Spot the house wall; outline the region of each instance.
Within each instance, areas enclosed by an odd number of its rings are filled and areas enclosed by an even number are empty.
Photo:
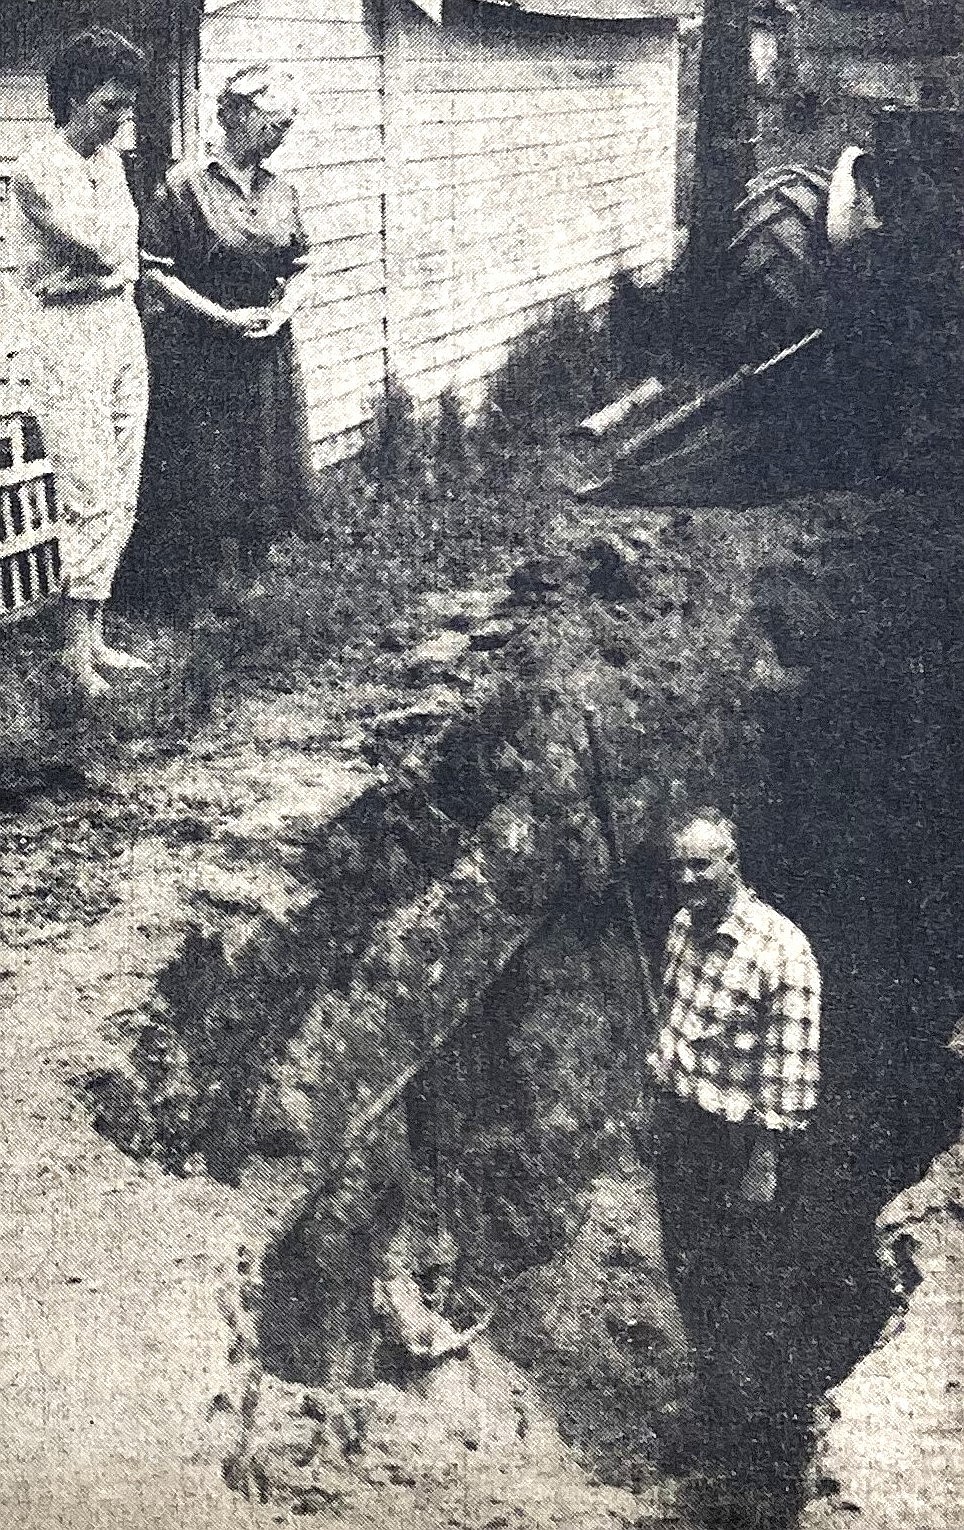
[[[590,305],[604,301],[617,268],[655,277],[670,258],[674,225],[676,46],[672,22],[612,25],[557,22],[467,4],[438,27],[407,0],[387,0],[384,13],[353,0],[209,0],[201,35],[202,85],[209,101],[230,69],[260,58],[290,66],[306,90],[305,111],[275,163],[296,177],[319,259],[315,305],[298,323],[318,460],[333,460],[354,450],[388,366],[425,402],[452,386],[473,406],[512,342],[558,295],[573,294]]]
[[[438,27],[405,0],[392,0],[386,36],[386,146],[389,170],[387,234],[388,330],[391,365],[417,398],[430,399],[450,385],[475,404],[484,391],[485,379],[505,358],[508,344],[564,293],[592,307],[606,301],[614,272],[622,267],[647,280],[660,274],[671,257],[674,228],[677,47],[672,24],[554,22],[489,6],[451,6]]]
[[[674,218],[677,49],[672,21],[600,23],[548,19],[457,0],[439,27],[407,0],[205,0],[199,31],[200,121],[209,123],[220,84],[234,69],[256,61],[277,61],[293,70],[304,92],[303,111],[274,164],[296,179],[319,266],[314,301],[297,322],[309,396],[311,430],[319,461],[338,460],[355,450],[389,367],[425,402],[452,386],[473,406],[515,339],[559,296],[570,293],[590,306],[604,302],[616,269],[655,277],[671,258]],[[41,68],[63,27],[61,13],[31,4],[0,12],[0,192],[4,167],[36,134],[50,131]],[[28,18],[14,39],[12,13]]]

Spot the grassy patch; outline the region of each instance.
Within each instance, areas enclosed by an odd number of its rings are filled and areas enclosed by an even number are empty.
[[[467,584],[495,564],[540,551],[566,502],[559,492],[557,464],[562,429],[615,389],[608,317],[590,317],[574,301],[564,301],[514,346],[475,420],[468,420],[455,394],[444,394],[432,410],[420,413],[402,386],[391,383],[379,405],[358,459],[320,473],[315,499],[256,571],[241,573],[229,548],[218,588],[201,596],[186,581],[182,606],[172,618],[141,606],[111,618],[116,641],[150,661],[155,671],[149,683],[119,684],[110,705],[84,716],[55,659],[60,643],[60,614],[55,608],[0,635],[8,682],[0,709],[0,749],[11,779],[42,771],[63,758],[79,763],[148,745],[173,750],[207,717],[225,692],[252,684],[293,688],[323,677],[332,664],[352,671],[352,653],[406,614],[424,591]],[[128,587],[143,589],[142,571],[136,569]]]

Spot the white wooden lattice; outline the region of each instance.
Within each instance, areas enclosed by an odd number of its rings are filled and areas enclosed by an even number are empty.
[[[0,410],[0,622],[17,621],[57,594],[62,580],[53,475],[50,462],[44,454],[38,426],[32,417],[20,410]]]

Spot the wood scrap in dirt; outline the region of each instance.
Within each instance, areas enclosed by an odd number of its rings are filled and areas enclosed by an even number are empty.
[[[823,352],[826,344],[825,330],[818,327],[756,365],[744,364],[622,441],[614,453],[612,470],[604,478],[582,484],[572,491],[579,501],[630,498],[638,501],[668,493],[696,474],[698,481],[719,467],[722,457],[732,457],[734,466],[742,445],[740,421],[733,423],[734,404],[762,419],[785,394]]]

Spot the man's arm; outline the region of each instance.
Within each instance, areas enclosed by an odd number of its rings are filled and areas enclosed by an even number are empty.
[[[820,973],[806,938],[797,932],[795,940],[783,948],[775,964],[767,1004],[761,1074],[760,1098],[755,1116],[758,1128],[742,1187],[743,1197],[752,1204],[772,1204],[776,1196],[779,1149],[786,1134],[805,1129],[816,1103],[819,1079]]]

